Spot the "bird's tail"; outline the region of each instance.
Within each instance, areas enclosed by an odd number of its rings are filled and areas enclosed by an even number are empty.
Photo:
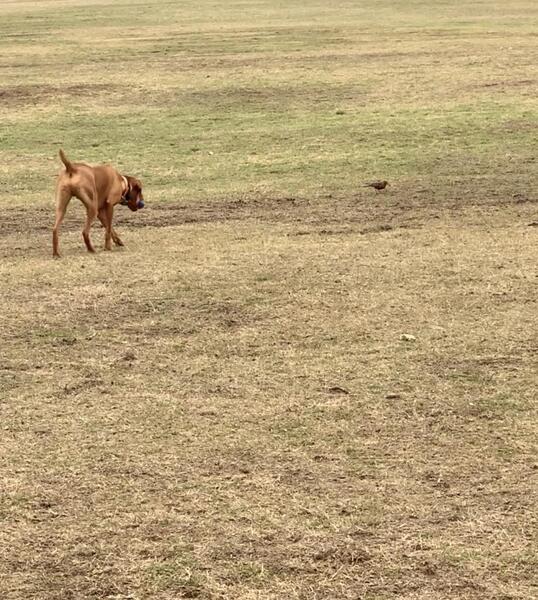
[[[61,160],[65,166],[66,170],[66,172],[70,175],[71,175],[75,172],[75,168],[74,166],[69,160],[66,156],[62,149],[59,150],[59,155]]]

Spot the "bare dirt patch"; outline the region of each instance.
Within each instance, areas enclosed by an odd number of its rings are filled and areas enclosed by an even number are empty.
[[[79,84],[58,86],[47,84],[22,84],[15,86],[0,88],[0,102],[7,107],[20,107],[26,105],[36,105],[56,99],[72,98],[82,99],[86,97],[90,97],[112,92],[119,90],[121,86],[110,84]]]
[[[115,221],[131,228],[164,227],[200,223],[215,223],[229,221],[256,221],[274,223],[317,225],[319,233],[329,235],[357,231],[364,233],[389,231],[395,227],[420,227],[425,222],[451,216],[472,214],[477,207],[494,212],[500,208],[533,215],[533,206],[537,201],[533,190],[514,194],[509,181],[504,179],[498,187],[493,181],[485,182],[454,181],[448,194],[446,190],[423,189],[418,186],[400,185],[400,189],[381,193],[358,192],[351,196],[330,193],[316,198],[252,196],[244,194],[240,198],[215,200],[210,202],[171,202],[153,203],[149,199],[145,209],[133,214],[123,207],[116,207]],[[4,212],[0,227],[0,237],[16,233],[29,233],[49,231],[53,220],[54,209],[40,205],[32,207],[11,207]],[[80,203],[73,197],[63,228],[68,232],[80,228]],[[464,201],[456,200],[459,195]],[[345,229],[337,228],[345,224]],[[312,233],[307,229],[304,234]],[[296,235],[303,235],[299,230]]]

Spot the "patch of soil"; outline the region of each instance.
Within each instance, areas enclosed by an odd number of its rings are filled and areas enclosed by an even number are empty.
[[[536,80],[528,79],[524,79],[522,80],[509,80],[489,82],[481,84],[477,87],[491,88],[492,87],[517,87],[521,86],[534,85],[536,82]]]
[[[459,198],[457,189],[453,189],[451,196],[430,190],[402,190],[395,193],[385,193],[372,196],[362,193],[344,196],[335,196],[331,194],[316,198],[284,197],[245,197],[193,203],[178,202],[148,203],[145,208],[134,215],[127,208],[117,207],[114,218],[115,225],[131,228],[149,227],[156,228],[191,224],[236,221],[254,221],[298,225],[297,231],[289,235],[310,235],[383,234],[394,229],[420,228],[433,219],[445,218],[448,214],[456,214],[460,220],[466,210],[480,207],[481,214],[486,206],[491,211],[508,210],[510,206],[516,211],[518,220],[532,212],[532,205],[526,210],[510,196],[481,190],[481,196]],[[37,233],[50,233],[54,220],[54,206],[16,206],[4,209],[0,223],[0,238],[15,234],[27,236]],[[84,211],[77,200],[73,199],[62,227],[62,231],[81,231],[84,220]]]
[[[288,197],[272,198],[233,199],[195,204],[173,203],[149,204],[135,215],[122,207],[116,208],[114,222],[118,225],[126,224],[129,228],[152,227],[168,227],[189,224],[234,221],[256,221],[291,224],[295,223],[307,226],[321,226],[322,230],[306,232],[334,235],[341,233],[353,233],[357,230],[351,224],[359,224],[359,233],[376,233],[392,230],[391,220],[398,218],[398,226],[418,226],[416,212],[408,218],[404,216],[402,206],[393,202],[373,209],[371,205],[352,199],[321,199],[312,200]],[[14,207],[4,212],[0,226],[0,238],[17,233],[23,234],[51,231],[54,219],[53,206],[28,208]],[[76,231],[83,227],[83,213],[78,205],[67,212],[62,231]]]
[[[5,106],[18,106],[30,104],[37,104],[44,99],[63,97],[84,97],[93,96],[118,89],[120,89],[120,86],[108,84],[78,84],[63,86],[57,86],[45,84],[27,84],[0,88],[0,102]]]

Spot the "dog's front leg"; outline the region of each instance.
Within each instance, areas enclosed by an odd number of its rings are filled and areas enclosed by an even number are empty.
[[[107,210],[105,206],[104,208],[100,209],[98,215],[99,219],[102,224],[105,231],[105,238],[106,236],[106,232],[108,228],[108,219]],[[123,242],[113,227],[110,228],[112,239],[115,245],[120,246],[124,246]]]
[[[114,228],[112,227],[111,231],[112,233],[112,238],[116,246],[124,246],[124,244]]]

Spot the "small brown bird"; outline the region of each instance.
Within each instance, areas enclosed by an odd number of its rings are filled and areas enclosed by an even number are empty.
[[[389,183],[385,180],[377,180],[364,184],[363,187],[371,187],[377,190],[382,190],[386,188]]]

